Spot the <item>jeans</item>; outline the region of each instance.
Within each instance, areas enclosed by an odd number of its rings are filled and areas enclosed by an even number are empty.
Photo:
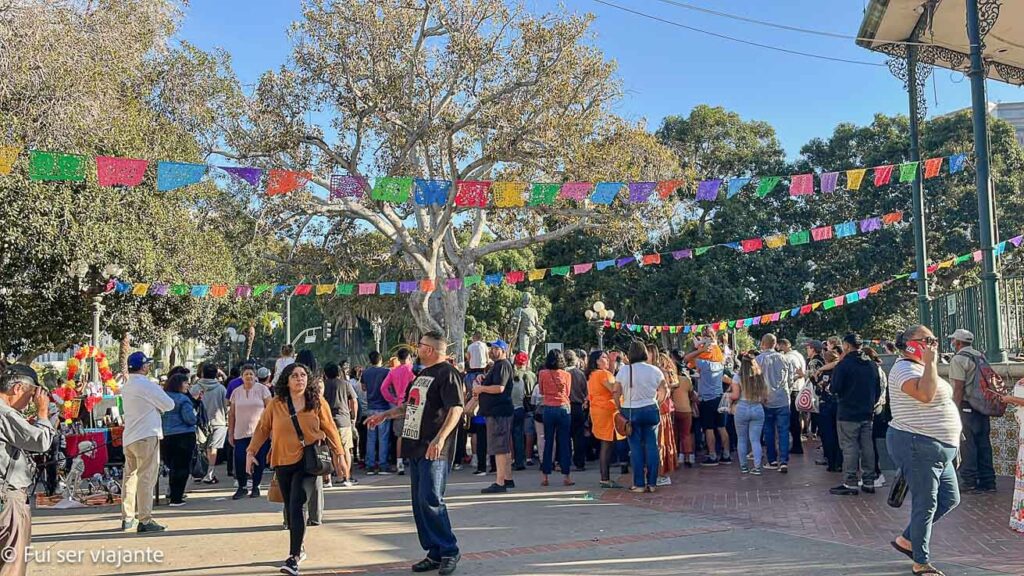
[[[526,457],[525,452],[525,409],[520,407],[515,409],[513,417],[512,430],[512,434],[514,453],[514,462],[513,464],[515,468],[521,468],[525,467],[525,461]]]
[[[876,477],[875,470],[875,461],[874,444],[872,436],[872,419],[859,422],[845,421],[838,421],[838,427],[839,439],[843,454],[844,485],[849,488],[857,489],[858,485],[858,467],[861,472],[861,478],[865,487],[873,486]]]
[[[246,452],[251,442],[251,437],[249,438],[235,438],[234,449],[235,468],[239,472],[235,475],[239,483],[239,489],[243,489],[248,479],[248,475],[245,470],[245,466]],[[264,470],[266,468],[267,456],[269,452],[270,444],[268,441],[257,453],[252,475],[253,484],[253,488],[257,488],[261,483]]]
[[[632,432],[629,439],[633,477],[633,485],[637,487],[656,487],[660,468],[659,449],[657,441],[657,428],[660,422],[660,413],[656,404],[634,409],[627,408],[623,410],[632,424]]]
[[[368,470],[375,467],[384,468],[388,467],[389,446],[392,424],[391,420],[384,420],[380,425],[373,429],[367,430],[366,467]],[[370,416],[387,411],[370,409],[367,416]]]
[[[568,406],[544,406],[544,435],[545,439],[541,472],[546,475],[551,474],[554,468],[553,457],[554,448],[557,443],[559,466],[563,475],[569,476],[571,472],[571,414]]]
[[[790,423],[790,409],[788,405],[783,407],[774,408],[764,407],[765,419],[764,427],[768,461],[788,465],[790,437],[789,431]],[[776,437],[778,437],[778,448],[776,448]]]
[[[749,402],[745,400],[740,400],[736,407],[735,424],[737,429],[738,457],[741,469],[746,468],[746,458],[749,451],[753,450],[753,468],[760,468],[762,464],[762,455],[761,436],[765,421],[765,410],[762,404]]]
[[[191,464],[196,442],[195,432],[177,434],[169,435],[161,439],[161,458],[168,467],[169,500],[173,503],[179,503],[183,501],[183,497],[191,470]]]
[[[819,431],[822,442],[823,454],[828,464],[829,471],[837,471],[842,463],[842,452],[840,448],[837,425],[837,403],[833,397],[829,397],[820,403]]]
[[[990,436],[990,417],[976,411],[968,412],[961,411],[964,439],[961,443],[962,464],[960,470],[960,479],[964,489],[995,489],[995,473],[993,465],[993,454]]]
[[[572,461],[577,469],[585,469],[587,449],[587,439],[585,433],[585,427],[588,417],[588,413],[583,409],[583,405],[579,403],[571,403],[571,427],[572,449]]]
[[[300,554],[306,529],[306,520],[304,510],[308,497],[314,490],[315,478],[305,472],[304,465],[301,459],[298,463],[285,466],[275,467],[275,472],[284,502],[284,508],[290,535],[289,544],[289,556],[296,556]]]
[[[420,544],[427,553],[428,558],[438,561],[446,557],[456,557],[459,553],[457,540],[454,534],[444,499],[450,464],[447,458],[432,460],[424,458],[409,458],[407,472],[410,477],[412,508]]]
[[[902,536],[912,543],[914,561],[920,564],[927,564],[930,559],[929,543],[933,524],[938,521],[959,504],[960,496],[956,473],[952,463],[957,451],[956,447],[942,443],[930,437],[906,432],[890,427],[887,433],[887,447],[895,463],[906,479],[911,498],[911,521]]]

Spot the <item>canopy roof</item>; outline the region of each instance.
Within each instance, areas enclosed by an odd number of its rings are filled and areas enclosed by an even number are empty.
[[[965,0],[871,0],[860,28],[857,45],[898,58],[906,58],[906,45],[897,43],[911,40],[918,29],[919,61],[966,73],[969,67],[969,44],[966,31]],[[984,45],[983,58],[986,64],[986,73],[989,78],[1020,86],[1024,84],[1024,0],[1002,1],[1000,8],[995,1],[979,0],[980,26]],[[934,6],[929,20],[928,4]]]

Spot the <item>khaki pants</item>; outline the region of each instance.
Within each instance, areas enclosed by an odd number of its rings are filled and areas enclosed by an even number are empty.
[[[124,447],[125,461],[123,488],[123,498],[122,521],[128,521],[137,519],[140,524],[149,522],[152,518],[152,509],[156,484],[158,480],[159,466],[159,439],[154,436],[137,441]]]
[[[0,513],[0,576],[24,576],[27,570],[26,563],[26,548],[30,545],[31,535],[31,510],[26,501],[26,493],[22,490],[10,490],[3,496],[4,500],[3,509]]]

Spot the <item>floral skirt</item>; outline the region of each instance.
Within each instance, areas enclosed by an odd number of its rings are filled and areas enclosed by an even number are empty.
[[[1010,528],[1018,532],[1024,533],[1024,438],[1020,438],[1018,444],[1018,451],[1015,478],[1015,487],[1010,518]]]

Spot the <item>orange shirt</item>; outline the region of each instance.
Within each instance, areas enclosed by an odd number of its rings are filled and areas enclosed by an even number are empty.
[[[721,348],[717,344],[713,344],[696,357],[697,359],[706,360],[712,362],[717,362],[719,363],[724,362],[724,354]],[[690,368],[695,368],[696,364],[695,360],[691,360],[688,364]]]
[[[271,442],[270,462],[273,467],[292,465],[300,461],[303,456],[303,447],[300,443],[285,400],[275,397],[265,409],[253,433],[248,453],[255,454],[269,438]],[[302,410],[296,415],[307,445],[325,439],[333,454],[341,454],[343,450],[339,434],[326,401],[321,399],[319,411]]]
[[[571,385],[571,376],[566,370],[550,370],[544,369],[539,372],[538,377],[538,383],[543,400],[543,405],[557,407],[570,405],[569,396]]]
[[[615,411],[616,409],[612,392],[605,384],[612,384],[614,388],[615,380],[614,375],[610,372],[606,370],[595,370],[591,374],[588,380],[588,390],[590,405],[592,410]]]

